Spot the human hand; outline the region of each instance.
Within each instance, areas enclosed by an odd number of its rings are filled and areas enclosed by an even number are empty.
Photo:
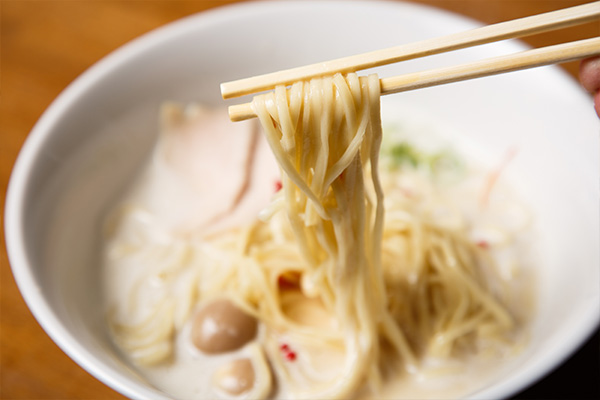
[[[593,94],[594,98],[594,106],[597,114],[600,118],[600,57],[594,57],[583,60],[580,65],[580,73],[579,78],[582,85],[586,90]]]

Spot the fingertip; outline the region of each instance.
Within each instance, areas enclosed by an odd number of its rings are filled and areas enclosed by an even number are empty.
[[[585,59],[580,62],[579,77],[580,81],[585,90],[591,93],[595,93],[600,90],[600,57],[595,57],[591,58]]]

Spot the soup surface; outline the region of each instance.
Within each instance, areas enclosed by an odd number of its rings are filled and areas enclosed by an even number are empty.
[[[280,205],[281,172],[256,122],[230,123],[225,109],[209,109],[199,105],[165,104],[162,109],[162,130],[150,162],[105,221],[103,283],[107,322],[117,347],[153,385],[178,399],[209,398],[277,398],[306,397],[343,378],[343,364],[351,355],[342,343],[345,333],[315,283],[317,278],[306,273],[306,262],[295,245],[290,245],[290,224]],[[380,157],[379,177],[386,197],[381,260],[390,309],[415,359],[412,363],[384,354],[389,344],[382,339],[381,377],[364,381],[357,398],[449,398],[462,396],[484,386],[500,373],[524,342],[532,305],[532,281],[526,249],[531,215],[510,186],[503,170],[519,149],[507,149],[504,159],[481,162],[476,150],[449,144],[443,128],[428,121],[415,121],[384,115],[384,137]],[[446,287],[436,269],[439,263],[461,271],[456,281],[464,286]],[[464,298],[465,286],[472,292]]]

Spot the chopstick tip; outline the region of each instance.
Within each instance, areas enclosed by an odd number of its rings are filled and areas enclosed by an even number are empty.
[[[246,104],[241,104],[229,106],[228,111],[231,122],[238,122],[250,119],[256,117],[256,115],[253,110],[250,103],[244,103]]]

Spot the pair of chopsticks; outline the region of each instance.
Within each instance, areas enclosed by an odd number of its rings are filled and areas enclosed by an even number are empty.
[[[472,30],[348,57],[224,83],[221,84],[221,92],[224,99],[231,98],[273,89],[278,85],[289,85],[294,82],[337,73],[346,73],[465,48],[507,39],[521,37],[586,23],[600,18],[600,0],[587,4],[477,28]],[[395,93],[520,70],[571,61],[593,56],[600,55],[600,37],[587,39],[540,48],[464,64],[380,79],[382,95]],[[239,121],[256,117],[249,103],[228,107],[231,121]]]

